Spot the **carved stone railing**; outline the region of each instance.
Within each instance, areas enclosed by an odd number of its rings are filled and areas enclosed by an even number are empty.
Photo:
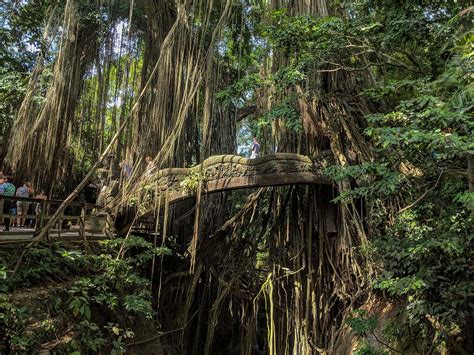
[[[260,187],[299,184],[331,184],[330,180],[324,175],[323,171],[332,164],[330,157],[322,155],[314,158],[290,153],[278,153],[260,157],[255,159],[249,159],[238,156],[230,155],[211,156],[199,165],[192,168],[170,168],[160,170],[152,174],[148,180],[148,184],[157,188],[167,195],[167,200],[169,204],[195,196],[197,189],[197,182],[201,181],[202,189],[202,194],[206,194],[230,190]]]

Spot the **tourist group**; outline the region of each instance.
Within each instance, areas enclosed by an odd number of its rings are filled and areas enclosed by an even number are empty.
[[[12,176],[4,175],[0,171],[0,196],[11,197],[15,196],[19,198],[15,201],[8,198],[0,198],[0,210],[3,211],[3,220],[0,221],[4,226],[4,231],[10,231],[10,226],[18,228],[33,227],[41,212],[41,205],[40,201],[32,203],[30,199],[43,200],[47,199],[47,197],[42,189],[36,195],[31,183],[26,181],[18,188],[13,184]],[[37,218],[27,218],[29,211],[30,215],[34,213]],[[13,216],[13,222],[11,220]]]

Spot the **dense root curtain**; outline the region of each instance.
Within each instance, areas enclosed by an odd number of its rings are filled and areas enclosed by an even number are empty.
[[[29,108],[33,95],[26,96],[12,131],[11,144],[8,151],[7,160],[15,171],[22,175],[28,174],[30,179],[42,180],[47,188],[52,188],[53,182],[58,173],[58,169],[66,156],[68,140],[72,127],[76,105],[80,96],[83,75],[94,57],[97,50],[96,38],[99,27],[95,20],[81,17],[78,2],[74,0],[68,0],[64,8],[63,29],[57,57],[54,66],[52,82],[49,87],[43,105],[38,114]],[[38,78],[36,74],[31,77],[32,85]],[[40,69],[36,68],[34,74]],[[39,67],[43,63],[38,63]]]

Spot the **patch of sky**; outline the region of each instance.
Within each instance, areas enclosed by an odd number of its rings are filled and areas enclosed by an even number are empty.
[[[252,139],[253,133],[248,120],[244,119],[237,124],[237,151],[238,155],[249,158],[251,154],[251,149]]]

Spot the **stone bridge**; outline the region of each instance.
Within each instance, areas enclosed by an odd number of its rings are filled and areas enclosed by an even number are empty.
[[[152,202],[151,198],[158,189],[160,197],[167,200],[170,205],[182,200],[194,197],[201,184],[201,194],[208,194],[237,189],[242,189],[284,185],[303,184],[331,185],[330,179],[323,173],[325,169],[333,164],[331,154],[322,154],[316,157],[311,157],[288,153],[278,153],[251,159],[230,155],[212,156],[193,168],[169,168],[146,173],[140,190],[143,198]],[[104,205],[94,205],[78,202],[73,202],[69,204],[70,212],[62,214],[57,223],[57,228],[50,232],[55,239],[62,240],[86,240],[109,238],[112,227],[107,213],[101,215]],[[30,241],[41,229],[43,221],[49,218],[45,213],[55,210],[46,206],[51,204],[60,205],[63,201],[49,200],[38,200],[16,197],[0,196],[0,203],[5,199],[26,201],[43,204],[42,213],[36,224],[36,228],[0,232],[0,244],[22,243]],[[134,224],[126,223],[116,234],[121,235]],[[106,200],[114,197],[108,190],[106,195],[102,197]],[[16,216],[3,215],[0,208],[0,217],[11,218]],[[73,221],[68,224],[68,228],[64,230],[65,221]],[[36,215],[29,215],[28,218],[37,219]],[[144,216],[150,213],[152,209],[148,209]],[[71,214],[76,207],[76,215]],[[149,207],[157,205],[152,203]]]
[[[158,188],[163,191],[163,195],[167,194],[167,199],[170,204],[195,196],[200,182],[202,194],[207,194],[237,189],[255,188],[260,187],[299,184],[331,184],[329,178],[323,174],[324,169],[333,164],[330,154],[322,154],[316,157],[309,157],[297,154],[287,153],[276,153],[253,159],[244,158],[240,156],[228,155],[213,156],[205,160],[201,164],[191,168],[169,168],[160,170],[151,174],[147,181],[149,187]]]

